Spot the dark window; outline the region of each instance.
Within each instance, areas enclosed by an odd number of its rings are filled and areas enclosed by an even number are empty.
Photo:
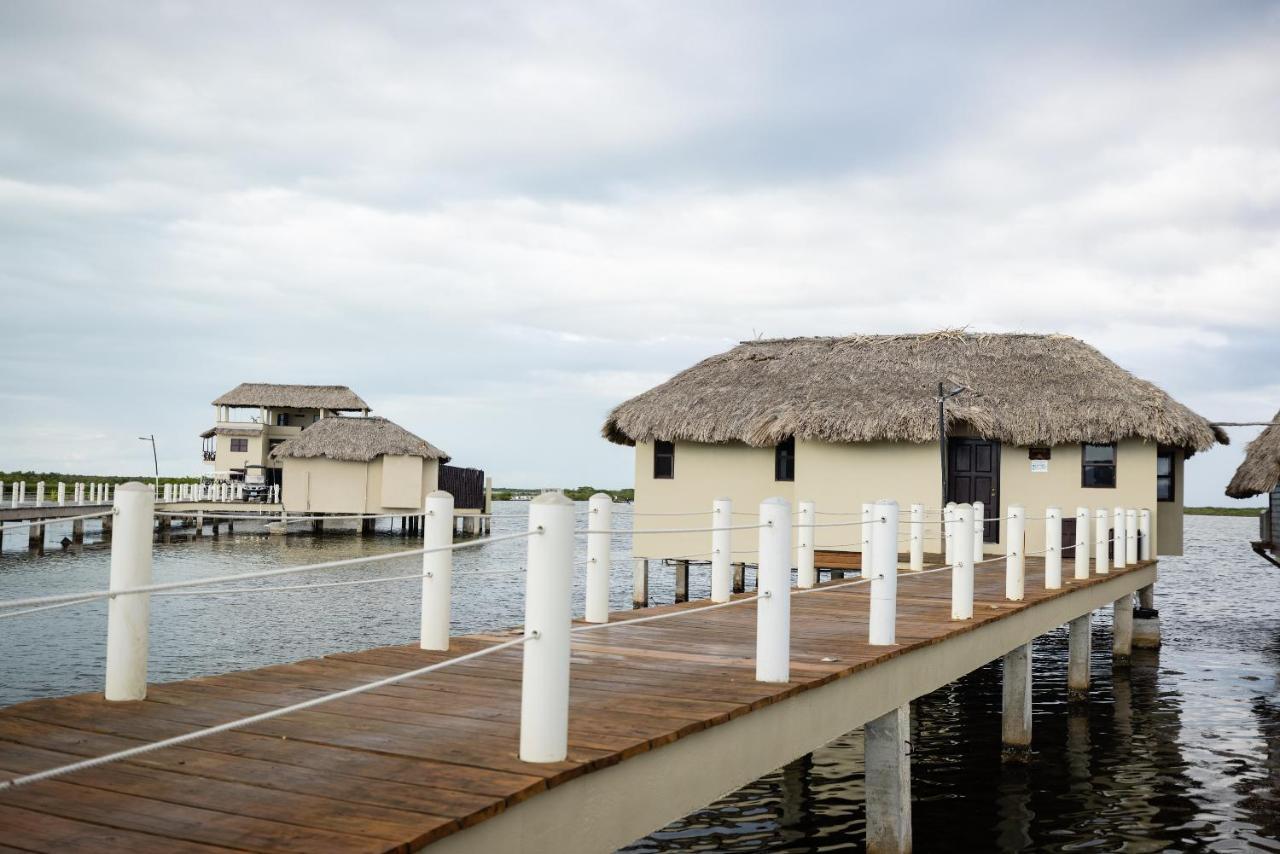
[[[248,442],[247,438],[232,438],[230,441],[230,452],[248,452]]]
[[[1030,447],[1028,451],[1028,457],[1030,460],[1043,461],[1051,459],[1051,449],[1047,447]]]
[[[289,426],[289,421],[290,417],[288,413],[278,413],[276,417],[276,426]]]
[[[1089,488],[1114,488],[1116,484],[1116,444],[1087,444],[1082,444],[1082,486]]]
[[[775,481],[795,481],[795,442],[794,437],[790,437],[777,444],[775,451]]]
[[[1157,501],[1170,502],[1175,500],[1175,478],[1174,449],[1161,447],[1157,452],[1156,483]]]
[[[659,440],[654,443],[654,459],[653,476],[657,479],[672,479],[674,475],[674,462],[675,448],[672,442]]]

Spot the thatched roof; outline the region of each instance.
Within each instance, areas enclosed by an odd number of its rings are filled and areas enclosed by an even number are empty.
[[[415,456],[447,462],[449,458],[445,452],[385,418],[372,416],[368,417],[335,417],[322,419],[308,426],[297,436],[282,443],[271,452],[271,456],[278,458],[325,458],[337,460],[368,462],[382,455],[398,455]]]
[[[339,385],[297,385],[254,383],[243,383],[212,402],[215,406],[222,405],[234,407],[258,407],[310,409],[326,409],[334,411],[357,411],[368,410],[369,406],[348,387]]]
[[[608,440],[622,444],[660,440],[708,443],[739,442],[763,448],[789,437],[840,443],[882,441],[922,443],[938,439],[936,399],[939,381],[970,388],[947,402],[948,430],[967,426],[981,436],[1018,445],[1050,445],[1084,441],[1107,442],[1135,436],[1197,452],[1229,438],[1220,430],[1152,384],[1134,377],[1084,342],[1064,335],[976,334],[961,330],[918,334],[782,339],[749,341],[699,363],[658,386],[614,408],[601,431]]]
[[[263,429],[263,425],[259,425],[251,427],[247,426],[243,427],[214,427],[206,430],[199,434],[200,438],[209,438],[217,435],[235,437],[256,437],[262,435]]]
[[[1247,446],[1244,460],[1237,470],[1226,490],[1227,496],[1235,498],[1247,498],[1269,492],[1280,483],[1280,425],[1280,412],[1277,412],[1270,425]]]

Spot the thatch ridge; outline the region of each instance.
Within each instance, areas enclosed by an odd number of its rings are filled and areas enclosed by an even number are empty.
[[[1269,492],[1280,483],[1280,417],[1279,410],[1268,427],[1246,447],[1245,459],[1238,468],[1225,491],[1228,496],[1234,498],[1247,498]]]
[[[362,411],[371,408],[348,387],[343,385],[302,385],[259,383],[243,383],[211,402],[214,406],[251,407],[263,406],[276,408],[325,409],[336,411]]]
[[[299,435],[284,442],[271,451],[271,456],[278,458],[326,458],[334,460],[368,462],[382,455],[416,456],[446,462],[450,459],[445,452],[383,417],[371,416],[367,417],[339,417],[323,418],[303,429]]]
[[[757,447],[773,446],[787,437],[840,443],[886,441],[922,443],[938,439],[936,394],[939,381],[972,388],[947,402],[948,429],[967,427],[979,435],[1016,445],[1047,445],[1137,437],[1195,452],[1229,441],[1226,434],[1152,384],[1130,374],[1083,341],[1061,334],[973,333],[966,330],[944,330],[922,334],[872,335],[751,340],[705,360],[611,410],[601,432],[614,443],[631,444],[661,439],[709,443],[740,442]]]

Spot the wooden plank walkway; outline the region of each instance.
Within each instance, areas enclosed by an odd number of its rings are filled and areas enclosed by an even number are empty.
[[[411,851],[496,815],[541,791],[879,663],[916,647],[937,643],[1082,586],[1096,584],[1137,567],[1079,582],[1066,578],[1063,591],[1044,591],[1042,560],[1027,559],[1026,602],[1005,602],[1003,561],[977,568],[974,619],[958,624],[950,620],[950,572],[900,576],[898,588],[898,647],[870,647],[866,642],[869,585],[792,597],[792,683],[763,685],[754,680],[755,603],[629,627],[630,618],[706,605],[696,602],[616,614],[609,628],[574,635],[569,756],[565,762],[536,766],[517,759],[521,666],[519,647],[334,703],[120,762],[0,793],[0,850],[263,851]],[[419,667],[510,639],[511,635],[479,635],[457,638],[449,653],[424,652],[412,646],[372,649],[254,670],[151,686],[145,702],[109,704],[95,694],[26,702],[0,710],[0,777],[29,773],[259,713]]]

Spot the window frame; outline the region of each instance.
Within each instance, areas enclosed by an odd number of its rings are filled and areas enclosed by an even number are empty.
[[[1177,502],[1176,448],[1165,446],[1159,446],[1157,450],[1156,489],[1156,502],[1164,503]],[[1161,475],[1159,471],[1159,462],[1162,457],[1167,457],[1169,461],[1169,474]],[[1169,486],[1169,497],[1163,499],[1160,494],[1161,480],[1167,478]]]
[[[1105,443],[1095,442],[1081,442],[1081,488],[1090,489],[1114,489],[1118,487],[1118,446],[1116,442]],[[1102,468],[1110,468],[1111,474],[1111,484],[1092,484],[1088,483],[1087,471],[1091,468],[1095,469]],[[1086,455],[1089,447],[1111,448],[1111,463],[1088,462]]]
[[[791,436],[775,445],[775,467],[774,476],[775,482],[795,482],[796,454],[795,437]]]
[[[675,442],[660,440],[655,440],[653,446],[653,479],[674,479],[675,459]],[[660,460],[666,460],[665,473],[660,472]]]
[[[286,427],[291,426],[290,421],[290,413],[285,412],[276,413],[276,420],[275,427]]]
[[[242,438],[232,437],[229,441],[229,451],[232,453],[248,453],[248,438]]]

